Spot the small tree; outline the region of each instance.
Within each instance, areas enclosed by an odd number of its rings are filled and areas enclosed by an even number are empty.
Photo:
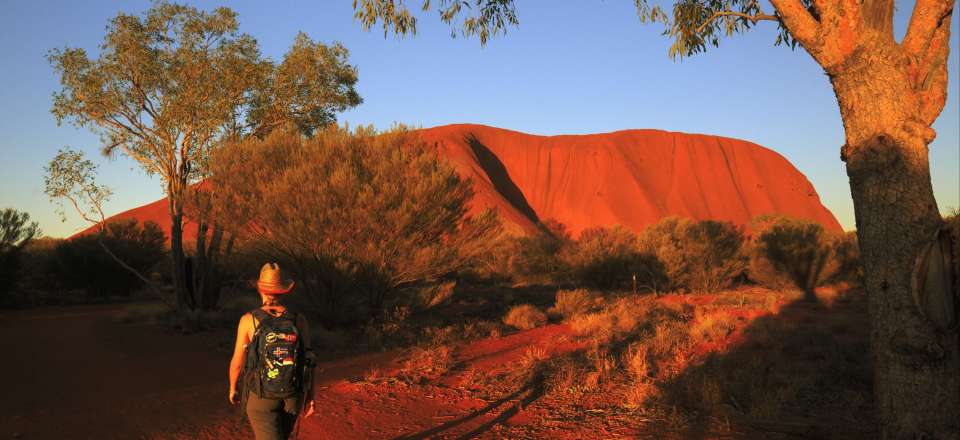
[[[169,202],[173,282],[179,310],[186,311],[199,306],[187,289],[182,238],[185,203],[191,185],[204,176],[211,151],[227,141],[249,136],[264,136],[283,123],[293,123],[306,134],[333,121],[335,113],[361,103],[353,87],[357,79],[355,68],[347,64],[347,50],[338,44],[331,47],[321,45],[300,34],[279,66],[261,56],[256,40],[239,32],[236,12],[222,7],[207,13],[192,7],[160,1],[139,17],[121,13],[111,20],[98,57],[92,60],[83,49],[71,48],[51,50],[49,60],[60,77],[62,89],[54,94],[52,111],[59,123],[66,120],[101,133],[105,155],[120,151],[138,162],[147,173],[161,175]]]
[[[475,217],[467,216],[467,205],[473,194],[470,182],[462,178],[414,133],[402,128],[379,133],[364,127],[351,132],[336,126],[318,131],[312,139],[291,131],[276,132],[262,140],[254,138],[218,152],[214,159],[210,183],[220,196],[215,200],[225,214],[223,219],[259,253],[288,265],[296,275],[299,285],[329,319],[369,318],[369,312],[381,307],[391,294],[404,287],[443,278],[467,266],[476,257],[489,250],[499,230],[499,223],[492,210]]]
[[[809,301],[816,301],[815,288],[833,274],[826,270],[834,254],[834,242],[819,224],[807,221],[778,217],[763,221],[764,226],[758,231],[754,244],[753,255],[751,255],[751,269],[763,263],[769,264],[777,273],[785,277],[795,286],[803,291],[805,299]]]
[[[29,214],[10,208],[0,209],[0,298],[4,297],[15,286],[19,279],[21,261],[23,250],[39,232],[38,223],[29,221]]]
[[[113,249],[105,238],[109,234],[108,223],[103,211],[103,204],[107,202],[113,192],[107,187],[96,183],[97,166],[91,161],[85,158],[84,153],[67,148],[58,151],[58,153],[44,169],[45,192],[52,202],[57,204],[57,211],[63,221],[66,221],[66,211],[64,203],[67,202],[82,219],[97,226],[97,231],[94,237],[101,250],[116,264],[138,279],[152,290],[156,298],[166,302],[160,288],[139,269],[127,261]]]

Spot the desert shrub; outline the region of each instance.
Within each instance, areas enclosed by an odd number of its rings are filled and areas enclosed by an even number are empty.
[[[117,295],[126,295],[143,285],[141,279],[124,268],[108,255],[102,246],[105,246],[124,263],[141,273],[145,273],[163,259],[166,253],[165,236],[159,226],[153,222],[139,223],[136,219],[112,220],[106,223],[102,237],[95,235],[87,235],[64,241],[57,245],[54,252],[56,260],[54,273],[58,280],[68,289],[84,289],[90,296],[103,297]]]
[[[586,312],[592,307],[594,303],[593,296],[585,289],[577,289],[573,290],[559,290],[556,295],[556,299],[554,308],[563,318],[568,319]]]
[[[568,267],[576,283],[606,289],[631,287],[634,277],[637,278],[638,287],[655,290],[665,282],[662,264],[651,254],[638,251],[637,236],[627,229],[618,226],[613,228],[591,228],[583,231],[580,236],[563,254],[563,259]]]
[[[39,233],[37,222],[29,222],[30,216],[26,213],[22,213],[11,208],[0,210],[0,298],[5,298],[9,292],[14,288],[19,280],[24,247]]]
[[[658,223],[645,229],[639,236],[639,247],[641,251],[655,255],[663,266],[671,288],[693,291],[716,291],[729,287],[745,271],[746,263],[742,250],[745,236],[736,226],[729,222],[705,221],[695,221],[670,217],[662,220]]]
[[[860,251],[857,236],[855,231],[850,231],[834,237],[833,244],[832,260],[828,269],[829,277],[827,281],[832,283],[839,282],[843,282],[855,284],[861,284],[863,277],[863,269],[860,257]]]
[[[535,306],[528,304],[524,304],[512,307],[504,317],[503,322],[508,325],[521,330],[529,330],[544,325],[547,321],[547,316]]]
[[[333,126],[317,132],[313,138],[305,138],[295,132],[280,130],[263,139],[250,139],[219,152],[213,159],[211,183],[221,196],[214,202],[221,205],[225,224],[248,239],[247,249],[264,259],[276,260],[293,272],[300,290],[329,323],[357,323],[376,315],[394,294],[404,287],[437,280],[469,266],[474,259],[488,251],[500,229],[496,214],[490,210],[477,216],[468,216],[468,204],[473,194],[472,186],[412,131],[400,128],[381,133],[365,127],[353,131]]]
[[[814,289],[832,275],[828,271],[834,251],[833,239],[819,224],[804,220],[775,217],[757,222],[763,225],[755,230],[756,237],[753,241],[750,260],[751,264],[750,277],[756,281],[771,288],[782,288],[785,284],[794,286],[804,291],[807,299],[815,299]]]
[[[551,219],[543,222],[533,234],[517,238],[514,242],[509,261],[509,271],[515,281],[527,282],[554,283],[570,271],[561,256],[562,252],[570,246],[572,241],[563,224]]]

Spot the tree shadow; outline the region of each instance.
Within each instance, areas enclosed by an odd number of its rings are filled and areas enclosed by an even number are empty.
[[[395,437],[394,440],[404,440],[427,439],[463,425],[477,418],[495,411],[510,402],[514,402],[492,419],[456,437],[458,439],[467,439],[474,438],[488,431],[495,426],[504,423],[525,407],[533,403],[544,394],[544,388],[541,379],[529,383],[517,390],[489,404],[462,417],[416,433]]]
[[[744,329],[742,342],[728,350],[712,354],[703,362],[688,368],[659,388],[665,403],[681,408],[691,416],[684,428],[686,438],[715,438],[719,433],[716,426],[733,426],[746,431],[748,436],[792,438],[832,438],[857,439],[877,438],[876,424],[873,420],[872,371],[869,347],[869,329],[865,294],[859,289],[841,293],[825,302],[800,300],[782,306],[778,313],[757,318]]]

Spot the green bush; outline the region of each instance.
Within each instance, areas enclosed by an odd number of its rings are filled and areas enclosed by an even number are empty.
[[[318,131],[313,138],[305,138],[295,131],[278,130],[263,140],[254,138],[221,150],[212,160],[212,183],[221,223],[247,240],[244,249],[264,261],[277,261],[295,276],[298,290],[328,323],[362,323],[375,316],[403,288],[440,280],[469,266],[492,246],[501,227],[493,210],[474,216],[468,215],[468,205],[473,195],[472,186],[414,132],[401,128],[379,133],[367,127],[351,131],[335,126]]]
[[[54,250],[55,258],[54,276],[66,289],[83,289],[93,297],[124,296],[143,286],[143,282],[137,276],[121,266],[106,252],[105,247],[127,265],[144,275],[164,258],[166,252],[165,235],[157,224],[149,221],[141,224],[135,219],[107,221],[102,238],[97,234],[86,235],[59,243]]]
[[[639,287],[655,290],[665,282],[662,264],[651,253],[641,253],[638,249],[637,236],[627,229],[619,226],[613,228],[591,228],[582,232],[580,236],[563,254],[563,259],[569,269],[575,283],[605,289],[631,287],[635,276]]]
[[[810,221],[780,217],[762,217],[756,221],[750,259],[750,276],[754,281],[772,288],[781,288],[785,286],[792,286],[803,290],[807,299],[815,299],[814,289],[831,276],[834,247],[833,238],[818,224]]]
[[[731,223],[714,221],[696,221],[669,217],[645,229],[639,236],[639,251],[655,255],[664,268],[670,289],[684,289],[690,291],[717,291],[729,287],[745,272],[746,260],[743,252],[744,236],[742,231]]]
[[[827,281],[831,283],[840,282],[844,282],[854,284],[862,284],[863,276],[863,269],[860,257],[860,251],[857,236],[855,231],[850,231],[833,238],[833,246],[832,261],[829,270],[830,275]]]
[[[29,214],[19,212],[11,208],[0,210],[0,299],[5,298],[10,291],[15,288],[20,278],[24,247],[39,233],[38,225],[34,222],[29,222]]]
[[[508,265],[511,277],[516,281],[542,283],[555,283],[569,272],[569,268],[561,257],[561,253],[570,246],[572,241],[564,225],[554,220],[550,219],[540,224],[534,234],[517,238],[510,250],[511,254]]]

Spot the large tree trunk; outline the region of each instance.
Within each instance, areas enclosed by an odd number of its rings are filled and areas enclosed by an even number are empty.
[[[891,439],[923,438],[956,439],[960,434],[960,350],[956,331],[940,331],[914,302],[910,281],[921,246],[928,242],[942,222],[932,190],[929,168],[927,146],[934,136],[933,130],[919,117],[922,101],[909,76],[907,59],[892,40],[877,39],[854,52],[843,64],[828,70],[841,110],[847,142],[842,151],[850,182],[869,304],[876,409],[883,437]]]

